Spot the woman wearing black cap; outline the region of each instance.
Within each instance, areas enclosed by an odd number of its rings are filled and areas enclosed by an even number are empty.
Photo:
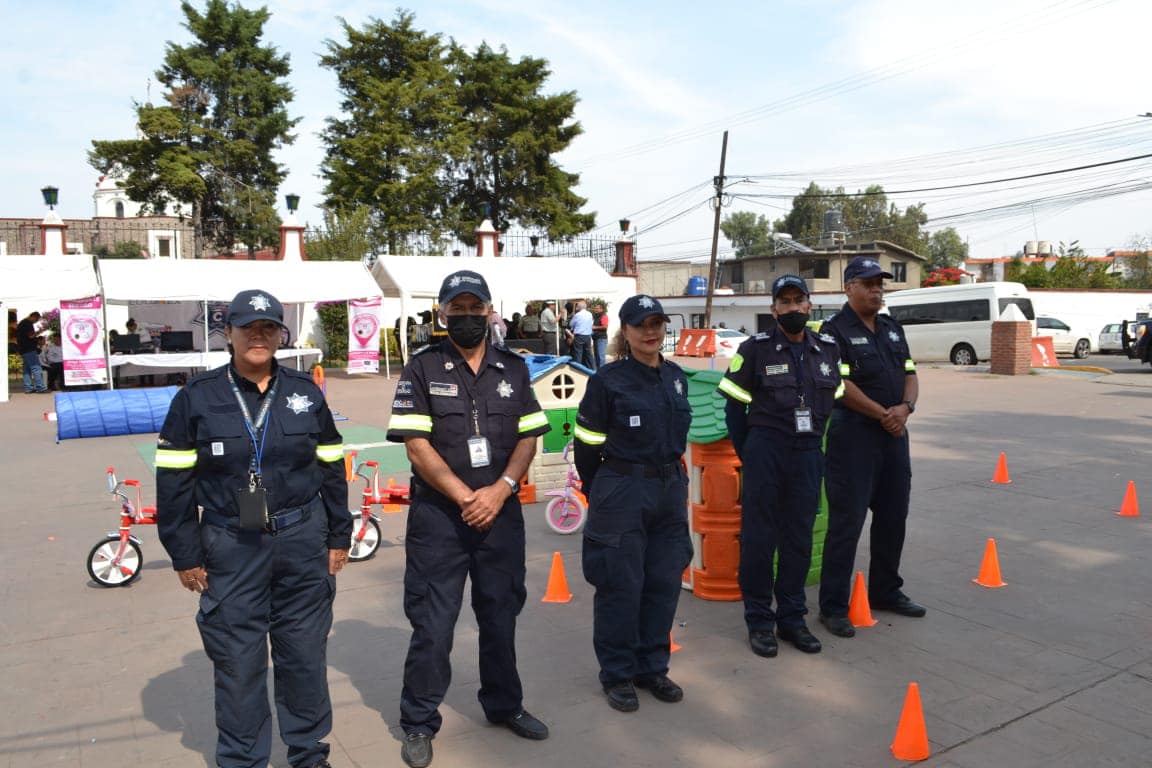
[[[218,766],[264,765],[270,756],[271,723],[266,686],[268,639],[270,635],[279,728],[292,767],[326,768],[329,746],[320,740],[331,731],[331,710],[326,677],[326,639],[331,627],[335,577],[347,561],[352,524],[348,510],[341,438],[320,390],[308,375],[279,366],[274,358],[284,326],[281,302],[266,292],[253,290],[240,292],[230,304],[225,332],[232,360],[226,365],[195,377],[173,398],[156,453],[158,532],[184,588],[201,594],[197,621],[206,653],[214,663]]]
[[[668,678],[671,628],[681,587],[681,576],[693,553],[687,525],[687,475],[681,462],[691,418],[684,372],[659,354],[669,319],[657,299],[643,295],[631,297],[620,307],[621,331],[616,349],[620,359],[601,368],[589,381],[575,427],[575,461],[589,498],[589,516],[583,540],[583,569],[586,580],[595,587],[593,644],[600,667],[600,681],[611,707],[620,711],[635,711],[639,705],[635,687],[646,688],[660,701],[677,702],[683,698],[682,688]]]

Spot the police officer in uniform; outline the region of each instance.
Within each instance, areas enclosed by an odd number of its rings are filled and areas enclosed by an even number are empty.
[[[660,701],[677,702],[684,698],[681,687],[668,678],[671,629],[681,588],[681,576],[693,553],[687,525],[687,476],[681,461],[691,421],[686,379],[680,367],[663,359],[660,353],[668,320],[658,300],[642,294],[626,300],[620,309],[621,333],[617,340],[618,360],[603,367],[590,379],[579,408],[575,433],[575,462],[589,500],[589,517],[584,531],[582,564],[585,578],[595,588],[593,644],[600,667],[599,678],[611,708],[631,712],[639,707],[635,686],[647,689]]]
[[[825,466],[820,442],[835,399],[842,394],[837,346],[833,338],[807,330],[811,304],[805,280],[795,275],[782,275],[772,284],[772,311],[778,326],[741,344],[718,388],[727,397],[726,422],[736,451],[743,465],[742,502],[739,578],[750,645],[757,656],[776,657],[778,646],[773,631],[805,653],[819,653],[822,644],[806,627],[805,581],[811,562],[813,528]],[[773,577],[773,559],[779,551],[778,573]]]
[[[851,579],[857,546],[869,507],[872,511],[868,589],[870,607],[912,617],[923,617],[927,610],[900,591],[903,584],[899,571],[909,504],[911,473],[906,422],[915,409],[919,392],[915,366],[900,324],[879,311],[883,305],[884,280],[893,278],[875,259],[860,255],[849,262],[843,275],[848,302],[821,329],[837,339],[847,391],[832,415],[827,441],[829,524],[825,544],[820,593],[820,620],[832,634],[851,638],[855,632],[847,617]]]
[[[413,469],[412,500],[407,522],[404,609],[413,629],[404,672],[400,723],[406,735],[400,756],[412,768],[428,765],[432,759],[432,740],[443,723],[438,708],[451,681],[450,653],[466,577],[471,578],[473,607],[479,627],[480,702],[489,722],[505,725],[522,738],[547,739],[548,727],[524,710],[515,652],[515,621],[525,601],[525,531],[517,485],[535,454],[537,437],[550,429],[545,415],[533,396],[527,366],[519,355],[487,343],[491,295],[484,277],[464,269],[445,277],[438,297],[447,337],[416,353],[398,380],[387,439],[404,443]]]
[[[158,530],[183,587],[201,594],[197,621],[206,653],[215,667],[215,703],[218,734],[216,764],[222,768],[253,768],[269,764],[271,721],[266,686],[268,639],[270,634],[279,729],[292,767],[328,768],[329,746],[320,740],[331,731],[332,715],[327,683],[326,644],[332,621],[335,575],[347,561],[352,526],[344,475],[342,441],[321,391],[308,375],[279,366],[274,357],[283,329],[283,309],[277,298],[261,290],[240,291],[228,309],[225,332],[232,355],[229,364],[194,377],[175,395],[161,431],[156,458]]]

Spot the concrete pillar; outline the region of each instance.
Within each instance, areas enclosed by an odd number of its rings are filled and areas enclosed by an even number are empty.
[[[485,217],[479,227],[475,230],[476,242],[476,256],[479,258],[495,257],[499,255],[498,246],[498,239],[499,233],[489,218]]]
[[[61,255],[65,254],[66,232],[67,227],[54,210],[50,209],[39,225],[41,236],[41,254],[46,255]]]
[[[304,238],[305,229],[298,221],[293,211],[289,211],[282,221],[280,228],[280,244],[277,258],[282,261],[299,262],[305,259]]]
[[[621,277],[638,277],[634,252],[635,246],[635,242],[625,237],[623,237],[615,243],[615,265],[611,275]]]

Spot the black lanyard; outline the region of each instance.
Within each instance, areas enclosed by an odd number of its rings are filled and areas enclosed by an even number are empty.
[[[473,375],[467,361],[462,358],[459,364],[453,363],[454,368],[468,368],[467,372],[462,371],[456,376],[470,401],[471,407],[471,414],[475,437],[482,437],[479,424],[479,415],[475,396],[469,382],[469,378],[472,378],[474,382],[479,380],[480,376],[482,376],[486,369],[485,363],[487,352],[485,349],[485,355],[481,360],[481,370],[477,373]]]
[[[264,428],[271,405],[275,398],[278,385],[278,377],[274,378],[254,421],[246,402],[237,385],[230,367],[226,371],[229,384],[243,414],[245,427],[250,437],[252,444],[252,450],[249,469],[250,477],[250,487],[258,484],[261,475],[262,457],[266,432]]]

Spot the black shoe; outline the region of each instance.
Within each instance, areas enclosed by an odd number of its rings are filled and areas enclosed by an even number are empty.
[[[614,709],[621,712],[632,712],[638,710],[639,702],[633,683],[625,681],[609,685],[605,683],[603,687],[610,706]]]
[[[778,627],[777,630],[780,639],[790,642],[800,651],[811,654],[818,653],[822,650],[822,644],[809,630],[804,624],[796,627]]]
[[[640,677],[635,680],[635,686],[639,688],[649,690],[655,698],[664,702],[673,703],[680,702],[683,698],[683,689],[664,674],[650,677]]]
[[[330,763],[326,759],[322,759],[310,765],[310,768],[332,768]]]
[[[872,609],[896,613],[904,616],[918,618],[926,615],[926,608],[914,602],[907,596],[902,593],[898,593],[895,599],[887,601],[870,601]]]
[[[846,638],[854,637],[855,633],[855,629],[851,622],[845,617],[841,616],[832,616],[820,615],[819,620],[822,625],[832,634],[839,637]]]
[[[778,650],[778,644],[772,630],[754,630],[749,632],[749,643],[754,653],[760,656],[769,658],[777,656]]]
[[[549,735],[549,729],[544,723],[523,709],[516,714],[502,723],[520,737],[533,740],[546,740]]]
[[[411,768],[426,768],[433,760],[432,735],[416,732],[407,734],[403,743],[401,753],[402,760]]]

